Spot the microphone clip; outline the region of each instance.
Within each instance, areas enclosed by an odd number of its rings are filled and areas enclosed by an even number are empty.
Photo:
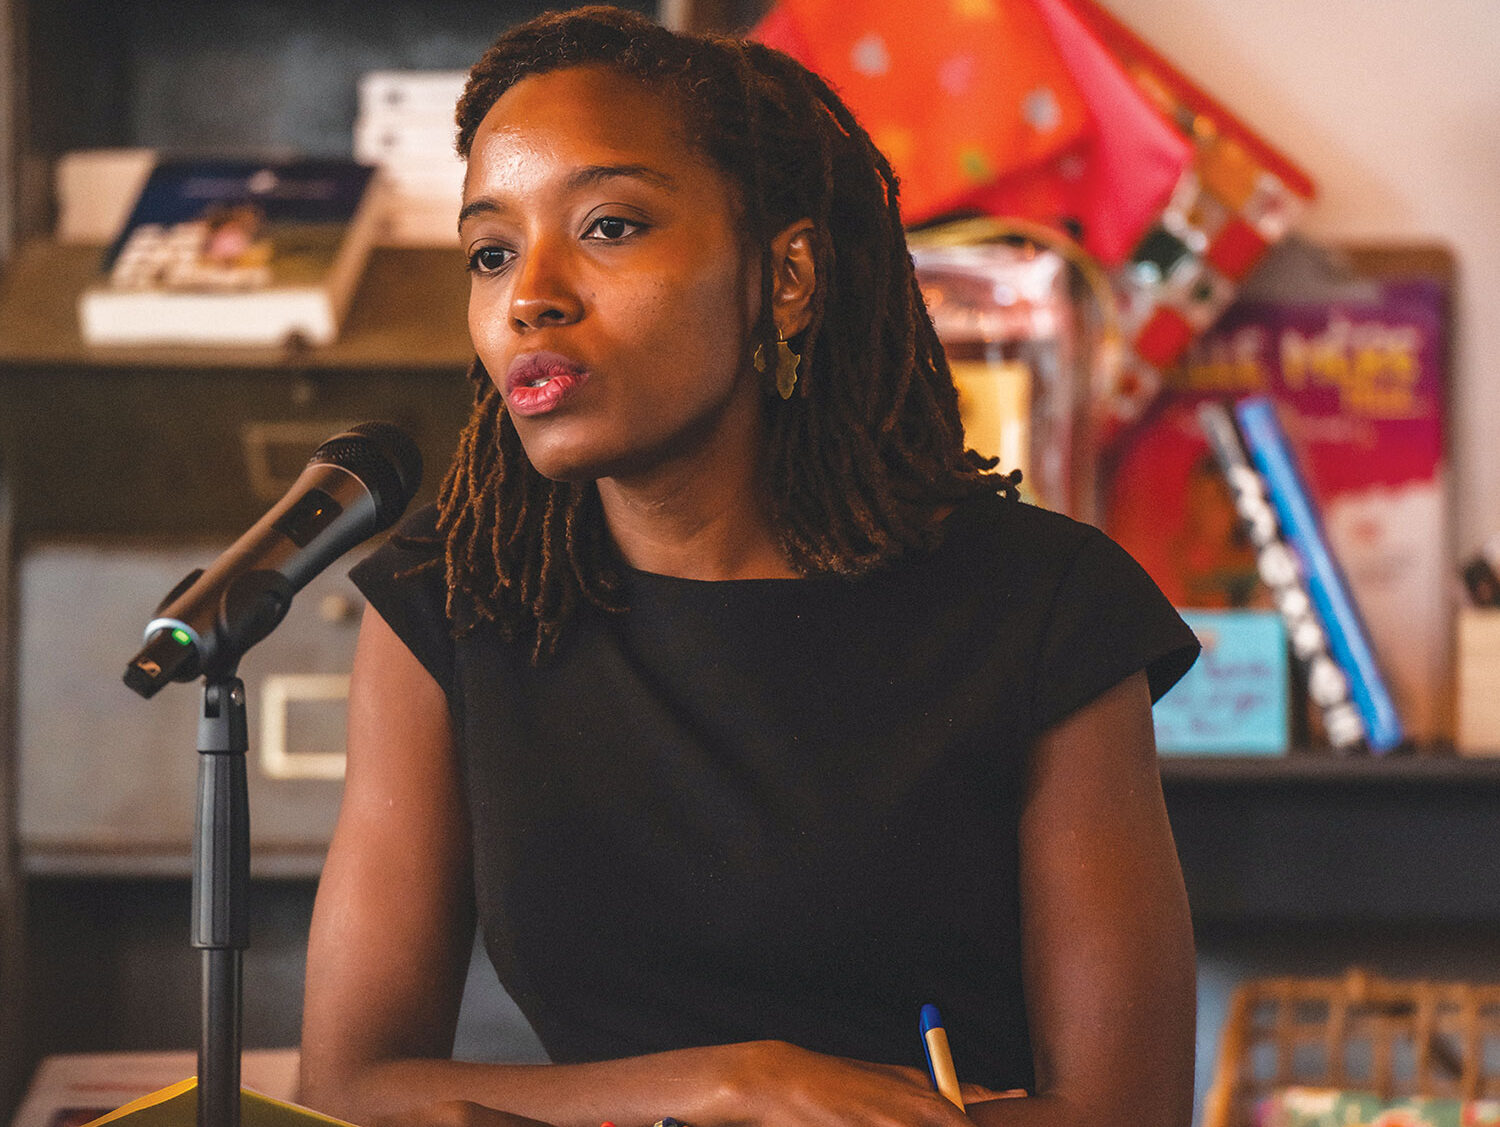
[[[277,571],[259,569],[235,575],[222,591],[213,628],[212,644],[205,647],[197,632],[179,619],[157,619],[148,625],[146,644],[128,664],[124,679],[127,686],[148,700],[169,681],[190,681],[201,675],[215,681],[234,676],[242,654],[272,632],[289,610],[294,592],[288,580]],[[201,568],[189,574],[166,596],[158,610],[164,609],[203,575]],[[211,655],[206,662],[202,656],[205,650]]]

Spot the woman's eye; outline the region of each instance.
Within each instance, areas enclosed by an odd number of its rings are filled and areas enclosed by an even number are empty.
[[[645,225],[641,223],[614,216],[604,216],[592,223],[586,232],[584,237],[607,241],[615,241],[644,229]]]
[[[477,274],[492,274],[504,268],[508,263],[511,253],[508,249],[496,246],[483,246],[474,250],[469,257],[468,266],[470,271]]]

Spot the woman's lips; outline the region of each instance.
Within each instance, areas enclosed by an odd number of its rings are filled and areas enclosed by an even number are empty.
[[[589,371],[565,357],[554,353],[538,352],[525,354],[516,358],[508,370],[505,383],[505,394],[508,407],[515,415],[530,416],[544,414],[554,409],[570,394],[587,382]]]

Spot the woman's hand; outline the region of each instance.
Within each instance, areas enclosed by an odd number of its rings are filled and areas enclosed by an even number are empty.
[[[913,1068],[867,1063],[815,1053],[784,1042],[762,1041],[724,1047],[726,1087],[725,1104],[713,1121],[770,1127],[962,1127],[970,1122],[960,1110],[933,1089],[927,1073]],[[1003,1094],[968,1083],[962,1087],[965,1100],[979,1101],[998,1098]]]

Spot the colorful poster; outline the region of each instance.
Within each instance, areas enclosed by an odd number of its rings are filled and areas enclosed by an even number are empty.
[[[1195,343],[1146,417],[1110,446],[1103,475],[1102,506],[1105,529],[1134,554],[1177,606],[1230,609],[1268,605],[1255,571],[1255,553],[1239,530],[1227,491],[1194,414],[1202,399],[1271,395],[1320,510],[1326,534],[1368,628],[1408,733],[1419,740],[1451,735],[1452,615],[1443,419],[1449,297],[1444,283],[1426,278],[1394,280],[1355,279],[1317,297],[1241,300]]]

